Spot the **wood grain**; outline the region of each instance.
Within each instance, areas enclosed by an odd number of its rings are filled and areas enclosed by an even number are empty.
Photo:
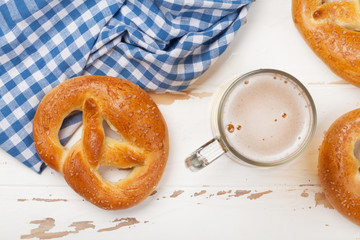
[[[326,67],[305,44],[292,22],[291,15],[291,1],[283,0],[257,0],[251,7],[246,25],[239,30],[234,41],[213,66],[185,93],[179,95],[167,94],[154,97],[168,125],[170,140],[170,155],[164,175],[155,191],[141,204],[131,209],[114,211],[105,211],[97,208],[86,202],[69,188],[61,175],[48,168],[40,175],[36,174],[0,150],[0,235],[2,239],[172,239],[254,239],[360,239],[360,232],[358,227],[344,218],[328,205],[318,181],[317,168],[318,148],[322,141],[324,133],[335,119],[347,111],[360,107],[360,89],[350,84],[346,84]],[[254,168],[232,161],[226,154],[201,171],[194,173],[185,168],[184,159],[194,150],[212,138],[210,119],[210,106],[220,86],[242,74],[260,68],[273,68],[285,71],[296,77],[306,86],[313,97],[317,108],[318,122],[315,134],[308,148],[296,159],[284,165],[273,168]]]

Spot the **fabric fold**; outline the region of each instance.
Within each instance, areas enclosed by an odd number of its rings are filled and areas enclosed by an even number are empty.
[[[158,91],[178,91],[186,89],[193,81],[208,69],[213,62],[223,53],[234,37],[236,32],[244,22],[251,0],[224,1],[200,0],[166,1],[162,0],[152,1],[78,0],[10,0],[0,4],[0,78],[0,147],[20,161],[37,172],[41,172],[44,166],[36,153],[32,136],[32,122],[37,106],[46,93],[54,87],[69,78],[82,75],[105,75],[124,78],[137,84],[144,89]],[[82,120],[78,117],[68,117],[60,133],[63,142],[70,137]]]

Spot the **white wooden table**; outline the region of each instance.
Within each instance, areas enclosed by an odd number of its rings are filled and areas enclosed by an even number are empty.
[[[28,169],[4,152],[0,150],[0,239],[193,239],[360,239],[360,228],[343,217],[329,205],[324,197],[317,175],[318,148],[322,141],[324,133],[333,121],[345,112],[360,107],[360,90],[337,77],[314,55],[297,32],[291,18],[291,0],[257,0],[251,7],[248,17],[248,23],[240,29],[236,38],[219,60],[185,93],[178,95],[170,94],[153,96],[168,123],[170,138],[170,154],[166,170],[156,192],[141,204],[128,210],[106,211],[98,208],[85,201],[68,186],[61,175],[49,168],[39,175]],[[184,161],[187,155],[212,137],[210,125],[210,105],[213,95],[222,84],[242,74],[260,68],[274,68],[288,72],[304,83],[314,98],[318,113],[318,123],[315,135],[310,145],[302,155],[293,161],[282,166],[268,169],[260,169],[241,165],[224,156],[202,171],[194,173],[185,168]]]

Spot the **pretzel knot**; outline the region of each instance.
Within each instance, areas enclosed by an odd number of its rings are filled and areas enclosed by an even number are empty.
[[[45,96],[38,108],[33,123],[33,130],[35,146],[40,157],[46,164],[63,174],[66,181],[75,191],[86,199],[99,207],[106,209],[124,209],[138,204],[151,194],[160,180],[165,167],[168,155],[168,136],[166,124],[157,106],[146,93],[136,85],[123,79],[97,76],[84,76],[68,80],[58,86]],[[74,111],[83,111],[83,123],[82,138],[69,149],[61,145],[58,137],[58,133],[64,118]],[[99,174],[98,170],[101,165],[113,166],[123,169],[132,168],[131,174],[115,183],[107,181]],[[121,139],[116,139],[105,136],[103,128],[103,121],[107,122],[110,127],[121,136]]]
[[[349,81],[355,85],[360,86],[360,31],[360,6],[358,0],[350,0],[346,1],[336,0],[293,0],[292,7],[293,20],[297,28],[313,51],[329,66],[332,71],[344,79]]]

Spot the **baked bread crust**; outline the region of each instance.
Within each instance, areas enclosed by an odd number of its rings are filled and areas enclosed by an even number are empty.
[[[167,126],[158,108],[146,92],[136,85],[126,80],[117,78],[101,76],[81,76],[66,81],[56,87],[45,96],[38,107],[33,122],[33,133],[35,145],[38,154],[43,161],[52,168],[62,173],[66,181],[76,192],[95,205],[104,209],[123,209],[131,207],[146,199],[154,190],[161,178],[167,161],[169,148]],[[83,127],[82,138],[68,150],[59,143],[58,133],[64,118],[74,111],[83,111]],[[102,165],[109,165],[125,169],[132,168],[131,174],[115,183],[103,179],[97,169]],[[121,135],[121,139],[115,139],[105,136],[102,123],[104,119],[112,129]]]
[[[360,164],[354,153],[356,143],[360,136],[360,109],[356,109],[343,115],[332,124],[326,133],[319,152],[318,171],[319,178],[325,194],[331,205],[346,217],[356,224],[360,225],[360,175],[359,171]]]
[[[292,0],[292,10],[293,20],[297,28],[307,43],[316,54],[332,71],[342,78],[357,86],[360,86],[360,31],[360,12],[359,1],[356,0],[348,1],[312,0]]]

